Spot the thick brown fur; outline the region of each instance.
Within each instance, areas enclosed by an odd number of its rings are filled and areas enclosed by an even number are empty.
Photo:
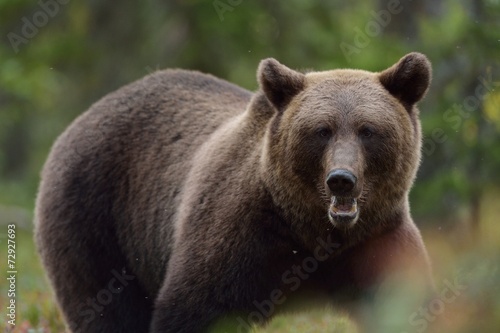
[[[333,296],[343,290],[371,288],[394,269],[406,269],[405,265],[414,265],[429,279],[427,255],[419,233],[409,215],[408,195],[420,161],[421,132],[416,103],[424,96],[430,81],[430,64],[423,54],[411,53],[387,70],[377,73],[355,70],[338,70],[304,74],[291,70],[272,59],[262,60],[258,72],[261,90],[254,94],[214,77],[196,72],[173,70],[158,72],[106,96],[76,120],[56,141],[44,168],[36,208],[36,242],[63,314],[73,332],[201,332],[215,319],[231,313],[254,311],[254,301],[266,300],[274,289],[287,290],[283,273],[311,256],[325,242],[336,244],[307,283]],[[324,182],[330,171],[338,168],[350,170],[358,179],[354,192],[359,196],[359,220],[346,227],[330,221],[327,214],[332,196]]]

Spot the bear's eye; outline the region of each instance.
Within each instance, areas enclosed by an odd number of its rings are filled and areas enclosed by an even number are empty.
[[[317,135],[322,138],[327,138],[331,136],[331,130],[328,128],[321,128],[317,130]]]
[[[364,138],[370,138],[374,135],[374,131],[373,129],[368,127],[363,127],[360,132],[360,136]]]

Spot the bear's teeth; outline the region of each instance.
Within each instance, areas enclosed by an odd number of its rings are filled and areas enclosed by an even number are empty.
[[[357,202],[356,198],[344,197],[335,197],[333,198],[332,207],[332,211],[335,213],[351,214],[356,213],[357,209]]]

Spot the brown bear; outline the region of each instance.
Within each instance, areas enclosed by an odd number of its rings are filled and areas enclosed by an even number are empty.
[[[198,332],[206,330],[215,320],[231,314],[247,314],[264,307],[260,317],[267,317],[299,287],[319,291],[333,299],[347,291],[354,298],[376,285],[394,270],[416,267],[430,282],[430,270],[426,252],[419,232],[410,217],[408,197],[420,161],[421,133],[417,103],[427,91],[431,75],[430,63],[423,54],[409,53],[390,68],[378,73],[349,69],[303,73],[288,68],[273,59],[262,60],[258,70],[259,91],[254,94],[215,77],[191,71],[171,70],[157,72],[106,96],[78,118],[57,140],[44,167],[36,207],[36,242],[59,305],[71,332]]]

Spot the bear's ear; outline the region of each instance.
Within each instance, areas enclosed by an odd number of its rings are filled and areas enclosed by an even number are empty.
[[[431,79],[431,63],[424,54],[414,52],[406,55],[400,59],[398,63],[383,71],[379,75],[379,79],[383,86],[405,106],[408,110],[425,95],[429,86]]]
[[[289,68],[283,65],[273,58],[269,58],[261,61],[258,70],[258,79],[262,90],[269,101],[275,106],[278,111],[282,112],[294,96],[298,94],[304,87],[305,75]]]

